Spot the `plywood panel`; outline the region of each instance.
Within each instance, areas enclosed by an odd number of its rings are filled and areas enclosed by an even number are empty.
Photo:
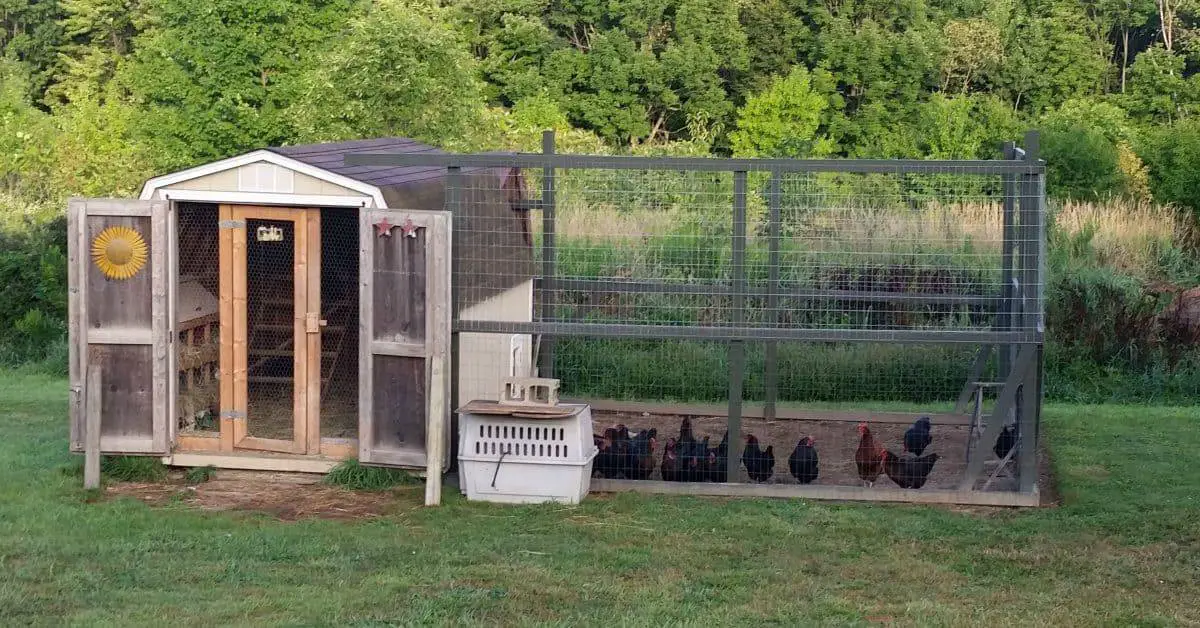
[[[88,350],[88,367],[99,367],[102,374],[101,419],[102,446],[106,452],[114,451],[106,442],[114,440],[138,440],[145,439],[148,443],[154,437],[153,358],[152,345],[91,345]]]
[[[373,307],[374,317],[373,326],[375,340],[396,342],[419,341],[425,339],[426,315],[426,246],[425,237],[404,237],[400,228],[395,228],[391,237],[379,237],[374,248]],[[417,235],[424,236],[427,230],[420,230]]]
[[[86,250],[81,252],[86,258],[85,269],[88,293],[87,325],[90,329],[108,327],[137,328],[151,329],[152,325],[152,279],[154,256],[148,255],[144,267],[130,279],[112,280],[107,278],[92,261],[90,249],[95,238],[108,226],[124,226],[132,228],[140,234],[149,248],[155,246],[150,219],[145,217],[90,216],[86,220]]]
[[[373,373],[372,388],[374,397],[373,401],[372,442],[379,449],[424,450],[426,445],[426,384],[424,359],[387,356],[375,356],[373,360]]]

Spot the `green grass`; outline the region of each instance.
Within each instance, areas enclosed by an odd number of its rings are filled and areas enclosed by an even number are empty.
[[[1012,511],[790,501],[698,499],[626,495],[589,498],[582,506],[505,507],[468,503],[448,488],[442,509],[421,509],[419,491],[400,494],[394,514],[362,521],[303,520],[286,524],[263,515],[201,511],[182,502],[154,508],[132,499],[90,501],[78,477],[60,472],[77,464],[66,449],[66,383],[44,375],[0,375],[0,616],[5,624],[162,625],[376,625],[477,624],[652,625],[699,623],[714,625],[863,625],[878,617],[906,625],[1179,625],[1200,622],[1200,464],[1196,408],[1048,406],[1044,432],[1066,504],[1056,509]]]
[[[330,470],[323,479],[325,483],[345,488],[351,490],[374,491],[383,491],[399,485],[412,483],[417,480],[410,474],[401,470],[361,465],[356,459],[347,459]]]

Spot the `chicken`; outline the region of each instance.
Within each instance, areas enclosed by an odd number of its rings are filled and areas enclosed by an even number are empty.
[[[885,450],[882,456],[883,465],[886,475],[902,488],[911,489],[919,489],[925,484],[931,471],[939,457],[937,453],[932,453],[922,457],[900,457],[889,451]]]
[[[909,429],[905,432],[903,442],[904,450],[916,456],[920,456],[924,451],[932,442],[931,429],[931,421],[929,417],[924,416],[917,419]]]
[[[708,469],[707,480],[713,482],[723,483],[728,481],[728,445],[729,435],[727,430],[717,448],[708,450]]]
[[[629,479],[644,480],[649,478],[653,471],[654,463],[654,452],[657,442],[657,432],[655,428],[639,432],[630,442],[626,475]]]
[[[664,481],[676,482],[681,481],[681,465],[677,450],[677,441],[674,437],[670,437],[665,446],[661,466],[661,474]]]
[[[882,458],[884,449],[877,444],[866,422],[862,422],[857,427],[860,437],[860,442],[855,454],[855,461],[859,477],[867,487],[872,486],[882,471]]]
[[[742,462],[746,469],[749,477],[756,482],[765,482],[771,478],[775,462],[773,447],[769,444],[765,450],[760,450],[758,439],[752,435],[746,435],[746,445],[742,457]]]
[[[818,476],[818,456],[814,441],[810,435],[800,440],[789,457],[788,461],[790,474],[802,484],[812,483]]]
[[[680,481],[690,482],[701,481],[704,475],[704,468],[707,457],[706,447],[696,440],[693,433],[690,418],[686,417],[681,421],[680,434],[676,444],[676,452],[680,461]]]
[[[993,447],[993,452],[999,459],[1003,460],[1017,444],[1017,433],[1014,424],[1004,426]]]
[[[599,451],[595,458],[593,466],[593,473],[603,478],[615,478],[619,472],[620,461],[615,454],[613,443],[617,436],[617,431],[615,427],[609,427],[604,430],[603,436],[594,436],[594,441]]]

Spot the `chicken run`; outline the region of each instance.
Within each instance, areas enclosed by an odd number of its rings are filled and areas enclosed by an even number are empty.
[[[881,482],[904,489],[955,488],[964,468],[968,429],[962,425],[934,425],[930,417],[920,417],[911,424],[834,421],[748,421],[744,428],[746,434],[740,449],[734,449],[733,461],[745,469],[750,482],[772,484],[856,485],[871,488]],[[610,425],[592,437],[599,452],[593,464],[593,477],[608,480],[660,480],[668,482],[729,482],[730,442],[722,417],[627,416],[616,414],[605,419],[631,422],[632,428],[621,422]],[[988,462],[993,486],[998,489],[1012,482],[1009,455],[1016,443],[1011,429],[1005,429],[990,449],[995,458]]]

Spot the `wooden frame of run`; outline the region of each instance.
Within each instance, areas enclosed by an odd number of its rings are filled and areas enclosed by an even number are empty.
[[[220,273],[221,385],[220,451],[243,449],[271,451],[296,454],[318,453],[321,448],[319,422],[320,387],[320,210],[236,205],[219,205],[219,218],[221,225],[219,241]],[[289,440],[261,438],[250,435],[248,411],[247,280],[247,233],[246,222],[249,218],[292,222],[294,226],[293,259],[293,438]]]

